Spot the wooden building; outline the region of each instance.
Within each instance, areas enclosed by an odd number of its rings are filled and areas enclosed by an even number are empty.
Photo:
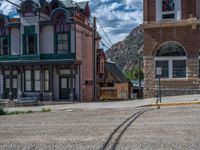
[[[17,98],[20,92],[24,96],[39,96],[41,100],[57,100],[71,101],[75,100],[84,101],[92,101],[94,97],[93,95],[94,89],[94,64],[93,35],[93,29],[89,23],[90,11],[88,2],[81,2],[74,4],[69,0],[54,0],[50,1],[40,0],[23,0],[17,9],[19,13],[19,17],[15,18],[11,18],[2,14],[0,16],[0,51],[1,87],[0,91],[3,98],[11,100]]]

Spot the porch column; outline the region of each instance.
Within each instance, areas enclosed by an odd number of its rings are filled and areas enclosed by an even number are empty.
[[[73,101],[74,100],[74,96],[73,85],[73,68],[71,64],[70,66],[70,100]]]
[[[10,80],[9,85],[9,100],[13,100],[13,96],[12,93],[13,95],[12,91],[13,87],[12,76],[12,67],[9,68],[10,73],[9,80]]]
[[[3,67],[1,72],[2,76],[2,85],[3,89],[2,87],[2,93],[1,94],[2,98],[5,98],[5,85],[6,87],[5,78],[5,69]]]
[[[50,90],[49,97],[50,101],[53,101],[53,80],[54,82],[53,75],[53,65],[51,65],[49,71],[50,69],[50,82],[49,80],[50,84]]]

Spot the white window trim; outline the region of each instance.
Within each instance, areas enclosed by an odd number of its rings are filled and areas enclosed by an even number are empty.
[[[185,56],[180,56],[182,57],[176,56],[178,57],[173,57],[169,56],[171,57],[155,57],[155,68],[156,66],[156,61],[168,61],[168,65],[169,65],[168,71],[169,75],[168,73],[169,78],[161,78],[165,80],[174,79],[178,80],[181,79],[179,80],[187,79],[188,78],[187,71],[186,69],[186,78],[173,78],[173,62],[172,64],[173,60],[186,60],[186,67],[187,65],[187,57]],[[155,76],[156,78],[156,75]]]
[[[181,11],[181,0],[176,0],[174,1],[175,5],[175,11],[167,12],[162,12],[162,0],[156,0],[156,21],[169,20],[181,20],[182,17],[180,16],[182,16]],[[162,18],[163,14],[167,14],[172,13],[174,12],[174,18],[170,19],[164,19]]]

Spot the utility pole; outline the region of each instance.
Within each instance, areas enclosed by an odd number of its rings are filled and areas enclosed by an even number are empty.
[[[138,67],[139,71],[139,78],[138,76],[139,80],[139,91],[138,96],[140,100],[141,98],[141,79],[142,81],[141,76],[141,56],[139,55],[138,61],[138,65],[139,69]]]
[[[96,101],[97,99],[96,84],[96,70],[97,60],[95,59],[97,59],[96,44],[96,17],[94,17],[93,20],[93,54],[94,54],[93,58],[94,56],[93,61],[93,67],[94,65],[93,70],[93,101]]]

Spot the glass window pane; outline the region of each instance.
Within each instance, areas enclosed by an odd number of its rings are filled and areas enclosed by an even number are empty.
[[[34,80],[40,80],[40,70],[34,70]]]
[[[43,90],[48,91],[49,91],[49,81],[45,81],[45,89]]]
[[[49,70],[45,70],[45,80],[49,80]]]
[[[35,85],[34,83],[35,87],[35,89],[34,87],[35,91],[40,91],[40,81],[35,81]]]
[[[36,50],[35,39],[36,41],[35,36],[36,35],[28,35],[28,37],[27,35],[25,39],[26,43],[25,42],[26,46],[26,51],[25,49],[26,54],[34,54]]]
[[[13,88],[16,89],[17,89],[17,79],[13,79]]]
[[[162,75],[159,77],[163,78],[169,78],[169,65],[168,60],[163,60],[165,61],[156,61],[156,66],[155,70],[157,67],[161,67],[162,69]],[[156,73],[156,77],[158,77],[157,75]]]
[[[5,73],[5,75],[10,75],[10,71],[8,70],[6,70]]]
[[[62,89],[66,89],[67,87],[67,78],[61,78],[61,87]]]
[[[186,76],[186,60],[174,60],[173,63],[173,78],[185,78]]]
[[[9,88],[10,86],[10,80],[8,79],[5,80],[6,84],[6,88]]]
[[[25,73],[25,80],[31,80],[31,71],[30,70],[26,70]]]
[[[68,69],[61,69],[60,71],[60,75],[61,74],[65,75],[70,74],[70,70]]]
[[[61,33],[57,34],[57,49],[58,53],[64,53],[68,52],[68,34],[66,33]]]
[[[13,75],[17,75],[18,73],[18,71],[17,70],[13,70]]]
[[[25,83],[25,87],[26,91],[31,91],[31,81],[26,81]]]
[[[175,5],[174,0],[162,0],[162,11],[164,12],[168,12],[176,10],[175,9]]]

